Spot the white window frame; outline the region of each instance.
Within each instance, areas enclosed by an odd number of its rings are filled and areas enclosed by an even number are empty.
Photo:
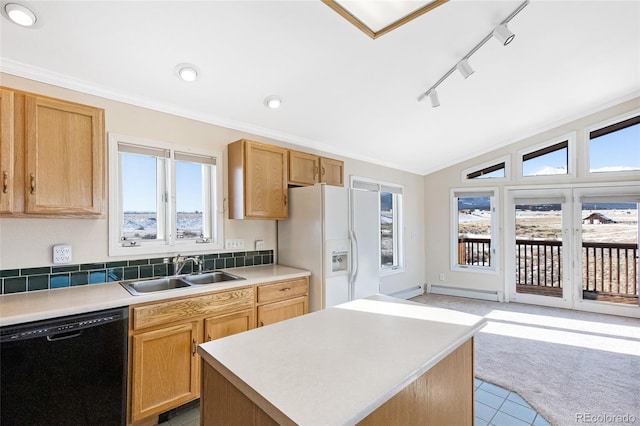
[[[356,188],[358,183],[364,184],[368,190],[378,192],[378,217],[381,213],[380,198],[380,192],[392,192],[401,197],[394,196],[394,205],[397,207],[393,217],[394,235],[397,237],[394,242],[394,253],[398,262],[392,266],[383,266],[380,259],[381,253],[381,234],[380,221],[378,220],[379,255],[378,262],[380,276],[386,276],[404,272],[405,271],[404,260],[404,215],[403,208],[404,186],[399,184],[361,177],[351,176],[350,182],[351,188]]]
[[[591,157],[590,148],[590,132],[601,129],[611,125],[616,124],[637,116],[640,115],[640,108],[632,111],[592,125],[585,128],[584,133],[584,175],[591,178],[616,177],[620,177],[629,178],[635,175],[640,176],[640,171],[638,170],[615,171],[607,172],[590,172],[590,161]]]
[[[552,180],[575,178],[576,174],[576,132],[574,131],[567,134],[563,135],[533,146],[531,146],[517,152],[517,180],[524,182],[536,181],[541,182]],[[523,176],[523,157],[528,154],[565,141],[568,141],[567,148],[568,152],[567,157],[567,174],[562,174],[541,175],[533,176]]]
[[[451,241],[450,245],[451,249],[450,256],[451,270],[461,272],[475,272],[495,274],[499,272],[500,260],[500,255],[499,244],[500,240],[499,229],[499,191],[497,187],[467,187],[463,188],[452,188],[450,192],[451,206]],[[490,239],[491,251],[491,266],[463,265],[458,264],[458,225],[459,221],[458,212],[458,199],[461,195],[465,197],[483,196],[490,193],[491,201],[491,235]]]
[[[466,169],[462,171],[461,176],[461,181],[465,183],[474,182],[485,182],[506,181],[511,179],[511,158],[510,154],[496,159],[489,161],[483,163]],[[501,163],[505,163],[504,171],[505,177],[480,178],[466,178],[469,174],[491,167]]]
[[[196,252],[202,252],[223,248],[223,194],[222,153],[205,149],[200,149],[113,133],[109,133],[109,170],[109,256],[130,256],[156,254],[166,254]],[[134,245],[128,245],[120,240],[122,214],[120,189],[122,184],[121,179],[118,146],[119,142],[139,146],[165,150],[170,152],[166,162],[164,179],[165,187],[158,187],[159,195],[165,194],[164,208],[158,208],[158,231],[164,238],[156,240],[136,240]],[[208,217],[204,221],[211,223],[209,231],[212,235],[207,239],[178,239],[176,235],[175,158],[176,153],[215,158],[215,172],[204,178],[210,179],[203,187],[209,187],[209,195],[204,197],[207,204]]]

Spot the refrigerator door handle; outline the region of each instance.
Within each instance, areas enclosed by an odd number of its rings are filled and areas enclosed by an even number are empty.
[[[356,236],[354,232],[351,229],[349,232],[350,236],[351,248],[351,275],[349,281],[349,300],[353,300],[354,294],[354,284],[357,277],[358,271],[358,244]]]

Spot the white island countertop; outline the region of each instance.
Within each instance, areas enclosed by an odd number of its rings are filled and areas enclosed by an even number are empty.
[[[300,425],[350,425],[359,422],[469,339],[485,325],[486,319],[478,316],[377,295],[217,340],[200,345],[198,352],[201,357],[264,411],[276,419]]]

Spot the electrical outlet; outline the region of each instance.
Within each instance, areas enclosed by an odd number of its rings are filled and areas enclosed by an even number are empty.
[[[69,245],[55,245],[53,248],[53,264],[66,264],[71,263],[72,259],[72,247]]]
[[[244,239],[227,239],[225,243],[225,248],[231,250],[235,250],[244,249]]]
[[[256,240],[255,243],[255,250],[264,250],[264,241],[262,240]]]
[[[445,281],[445,275],[444,273],[440,273],[439,276],[439,280],[441,281]]]

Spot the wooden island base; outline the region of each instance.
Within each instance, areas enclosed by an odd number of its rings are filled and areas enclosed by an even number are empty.
[[[473,383],[474,379],[473,362],[473,338],[470,338],[450,354],[372,412],[357,424],[361,425],[374,426],[401,425],[440,426],[445,424],[466,425],[473,426]],[[240,383],[238,387],[245,387],[244,392],[228,380],[212,366],[203,360],[201,398],[201,424],[205,426],[222,425],[274,425],[295,423],[254,391]]]

